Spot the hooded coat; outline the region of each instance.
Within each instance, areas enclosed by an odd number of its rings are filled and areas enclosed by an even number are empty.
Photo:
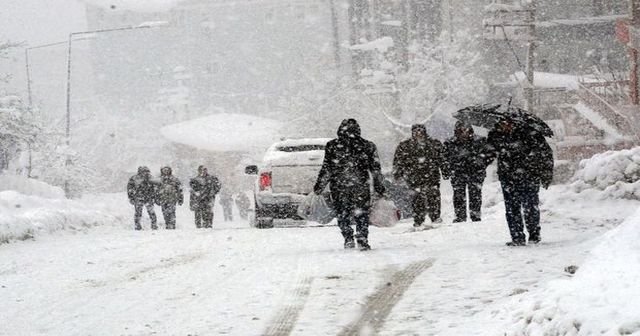
[[[552,150],[543,135],[532,129],[525,127],[514,125],[512,132],[505,132],[495,129],[490,132],[487,139],[490,158],[497,157],[498,165],[498,176],[501,182],[514,183],[522,183],[526,182],[531,183],[541,184],[546,187],[552,182],[554,163]]]
[[[383,194],[385,190],[382,181],[381,166],[375,144],[361,137],[361,131],[356,119],[344,119],[337,132],[338,137],[328,142],[325,148],[325,154],[324,161],[314,188],[316,194],[322,193],[328,184],[333,200],[340,202],[352,202],[362,207],[368,204],[370,199],[370,185],[369,181],[372,177],[374,190],[379,194]],[[344,200],[343,195],[357,195],[355,200]]]
[[[488,150],[486,138],[478,137],[474,136],[473,128],[459,121],[455,126],[455,136],[444,143],[444,148],[445,168],[443,172],[446,177],[450,177],[467,181],[475,181],[480,182],[484,180],[486,176],[486,169],[491,160],[487,152]],[[468,134],[466,138],[463,134],[464,130]]]
[[[138,168],[138,173],[130,178],[127,185],[127,192],[130,202],[135,203],[153,203],[156,195],[157,181],[153,181],[150,171],[147,167],[142,166]]]
[[[444,162],[443,157],[443,147],[441,142],[428,136],[426,129],[423,125],[417,125],[412,128],[412,133],[417,132],[422,133],[423,140],[419,140],[413,137],[400,143],[397,148],[394,156],[393,165],[393,173],[395,179],[404,179],[410,188],[416,188],[437,185],[440,181],[440,171],[443,167]]]
[[[182,185],[178,178],[172,175],[172,171],[170,167],[164,167],[160,170],[169,172],[166,174],[161,174],[161,178],[159,188],[158,188],[156,201],[158,205],[163,205],[174,204],[178,203],[182,204],[184,199]]]

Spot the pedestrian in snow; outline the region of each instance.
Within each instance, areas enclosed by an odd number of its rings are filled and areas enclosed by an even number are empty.
[[[394,178],[398,181],[404,180],[414,193],[412,205],[413,209],[414,229],[422,226],[428,213],[431,223],[441,223],[441,203],[440,186],[441,170],[444,164],[443,153],[443,146],[441,142],[428,136],[425,126],[417,123],[411,127],[412,134],[411,138],[400,143],[395,152],[393,163],[393,170]]]
[[[529,235],[529,242],[535,244],[541,241],[540,229],[539,190],[540,184],[546,189],[552,181],[553,173],[553,157],[552,150],[543,135],[529,127],[518,124],[510,119],[505,119],[497,124],[489,134],[487,139],[491,157],[497,157],[498,165],[498,176],[501,183],[505,205],[506,217],[512,240],[506,244],[512,246],[525,246],[525,236],[523,224],[523,216]]]
[[[138,173],[130,178],[127,185],[127,192],[129,201],[134,207],[135,211],[134,218],[135,230],[143,230],[140,222],[142,215],[143,207],[146,207],[151,223],[151,228],[156,231],[157,227],[157,218],[154,209],[154,199],[158,185],[157,181],[153,181],[149,168],[142,166],[138,168]]]
[[[374,190],[381,197],[385,191],[382,181],[381,168],[375,144],[362,138],[360,127],[355,119],[345,119],[341,123],[337,132],[338,137],[328,142],[325,149],[325,155],[323,164],[314,187],[314,193],[319,195],[329,186],[333,206],[336,213],[339,227],[344,238],[344,247],[348,249],[355,248],[354,232],[351,226],[353,221],[356,225],[356,234],[355,239],[361,250],[367,250],[371,248],[368,241],[369,213],[371,205],[370,185],[372,181]]]
[[[474,131],[472,127],[459,120],[455,125],[454,137],[444,142],[444,153],[445,163],[443,173],[445,178],[450,178],[453,191],[453,201],[455,217],[453,222],[463,222],[467,220],[467,191],[468,193],[469,217],[474,222],[481,220],[482,193],[482,187],[486,174],[486,168],[489,162],[487,151],[486,138],[480,137],[474,137]]]
[[[202,165],[198,167],[198,175],[190,180],[190,208],[195,214],[195,223],[197,228],[212,228],[213,214],[213,207],[216,194],[220,191],[221,187],[219,180],[216,176],[208,174],[207,168]]]
[[[248,210],[250,205],[250,201],[246,194],[247,193],[241,192],[236,197],[235,202],[239,212],[239,214],[241,218],[246,220],[248,217]]]
[[[169,166],[161,168],[161,179],[157,194],[156,201],[161,207],[163,215],[165,221],[166,229],[176,229],[176,204],[182,206],[184,198],[181,182],[176,177],[172,175],[172,170]]]
[[[222,190],[220,197],[220,203],[223,209],[224,222],[225,221],[233,221],[233,200],[232,195],[225,190]]]

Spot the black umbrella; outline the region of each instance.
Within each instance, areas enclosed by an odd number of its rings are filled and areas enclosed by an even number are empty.
[[[499,122],[505,120],[511,120],[519,126],[533,129],[544,136],[549,137],[553,136],[553,132],[547,123],[538,117],[520,108],[511,106],[504,108],[498,104],[485,104],[466,107],[456,112],[453,117],[471,125],[491,129]]]

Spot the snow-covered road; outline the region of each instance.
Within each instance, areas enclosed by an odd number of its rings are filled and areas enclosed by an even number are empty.
[[[41,236],[34,240],[0,245],[0,335],[357,335],[360,329],[381,335],[473,335],[486,326],[474,323],[473,316],[509,298],[566,275],[563,270],[566,265],[579,264],[594,243],[593,239],[624,219],[637,208],[638,202],[618,200],[603,201],[570,196],[555,186],[543,196],[543,244],[521,248],[507,248],[503,243],[508,240],[502,205],[489,196],[485,204],[498,204],[485,210],[483,223],[450,224],[450,197],[446,192],[443,202],[445,224],[428,231],[407,233],[409,222],[387,229],[372,228],[371,239],[374,250],[365,252],[343,250],[339,230],[335,227],[252,229],[242,220],[222,224],[218,215],[213,230],[196,230],[190,227],[190,216],[184,208],[179,215],[179,231],[137,231],[120,227],[101,227],[74,234],[67,232]]]

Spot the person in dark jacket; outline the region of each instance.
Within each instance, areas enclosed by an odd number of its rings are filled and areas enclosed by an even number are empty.
[[[441,142],[428,136],[426,129],[424,125],[417,124],[412,126],[412,135],[410,139],[401,142],[396,149],[393,162],[393,177],[398,181],[404,180],[409,187],[414,191],[413,202],[414,227],[419,227],[424,223],[427,212],[432,223],[441,223],[441,203],[440,186],[441,170],[444,164],[443,153],[443,147]]]
[[[504,198],[506,217],[512,240],[506,244],[512,246],[522,246],[526,244],[523,223],[523,216],[529,235],[529,242],[535,244],[541,242],[539,200],[539,188],[541,184],[545,189],[552,183],[554,162],[552,150],[543,135],[529,127],[521,125],[510,119],[505,119],[497,124],[488,136],[488,145],[492,156],[497,157],[498,165],[498,176],[501,183]]]
[[[198,166],[198,175],[190,180],[190,209],[195,213],[195,223],[197,228],[212,228],[213,214],[213,207],[216,194],[220,191],[221,187],[219,180],[216,176],[208,174],[208,170],[203,166]]]
[[[135,230],[143,230],[140,222],[142,215],[143,207],[146,207],[151,223],[151,228],[155,231],[157,228],[157,218],[154,209],[154,199],[156,194],[157,182],[153,181],[149,168],[142,166],[138,168],[138,173],[130,178],[127,185],[127,192],[129,201],[134,207],[135,211],[134,218]]]
[[[156,199],[157,204],[161,206],[162,211],[165,222],[166,229],[176,229],[176,204],[181,206],[183,204],[184,198],[182,186],[181,182],[176,177],[172,175],[172,169],[169,167],[163,167],[161,170],[161,178]]]
[[[375,144],[361,137],[360,127],[355,119],[346,119],[341,122],[337,133],[338,137],[328,142],[325,149],[325,157],[314,188],[314,193],[320,195],[328,185],[341,232],[344,238],[344,248],[355,248],[356,241],[362,251],[371,249],[368,240],[369,213],[371,204],[370,186],[372,178],[374,191],[381,196],[386,192],[382,182],[381,168]],[[356,225],[355,243],[351,225],[354,221]]]
[[[472,127],[460,121],[455,124],[454,137],[444,142],[444,148],[445,168],[443,172],[445,177],[450,177],[451,183],[453,190],[453,201],[455,217],[453,222],[463,222],[467,220],[467,192],[468,190],[469,216],[472,221],[481,221],[482,187],[486,174],[486,168],[489,162],[487,154],[487,149],[486,138],[480,137],[474,137],[474,131]]]

